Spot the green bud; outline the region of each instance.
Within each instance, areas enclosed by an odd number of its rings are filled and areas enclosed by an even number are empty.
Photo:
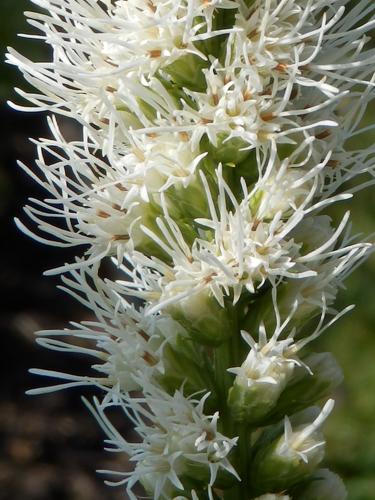
[[[284,434],[274,440],[269,444],[260,448],[256,454],[252,465],[251,476],[253,479],[254,487],[257,493],[274,492],[278,492],[286,490],[311,475],[324,456],[325,442],[319,429],[324,421],[330,413],[333,407],[333,401],[329,400],[324,407],[322,411],[312,423],[307,425],[302,425],[293,430],[288,418],[285,419],[285,424]]]
[[[309,479],[309,481],[293,490],[293,499],[298,500],[347,500],[347,492],[343,482],[339,476],[327,469],[318,469]]]
[[[278,399],[277,405],[267,418],[266,422],[268,423],[279,421],[286,413],[294,413],[311,405],[322,399],[328,397],[336,387],[342,383],[343,377],[342,371],[332,354],[328,353],[313,353],[304,358],[303,362],[310,368],[311,372],[308,371],[306,367],[300,366],[296,367],[292,377]]]
[[[224,164],[235,165],[242,162],[250,155],[251,151],[248,149],[243,149],[249,146],[249,144],[239,137],[233,137],[228,140],[229,134],[222,132],[217,134],[217,144],[213,145],[209,140],[206,134],[204,135],[201,141],[200,146],[202,152],[207,151],[214,160]]]
[[[161,237],[160,230],[156,223],[156,219],[161,216],[160,207],[152,202],[149,203],[143,202],[137,205],[133,210],[133,217],[135,221],[130,228],[130,235],[134,245],[135,249],[147,255],[155,256],[163,260],[169,260],[170,256],[149,236],[145,234],[141,227],[142,225],[146,227],[156,235]]]
[[[208,194],[199,174],[199,170],[197,170],[195,176],[186,187],[182,184],[177,184],[172,186],[165,192],[168,205],[168,210],[171,217],[180,222],[183,221],[191,228],[195,218],[210,218],[210,212],[207,198]],[[216,164],[204,157],[199,163],[199,167],[204,173],[208,184],[212,199],[215,200],[217,196],[217,182],[212,178]],[[194,233],[194,240],[198,236]]]
[[[191,338],[198,343],[204,345],[217,346],[230,338],[233,332],[232,315],[231,309],[229,304],[225,307],[221,307],[215,298],[207,291],[203,290],[182,300],[175,304],[166,308],[168,313],[185,328]]]
[[[197,103],[182,90],[179,86],[163,77],[159,74],[156,76],[163,86],[168,92],[169,95],[173,98],[176,109],[182,109],[182,101],[185,101],[192,109],[197,109]]]
[[[261,350],[257,351],[252,349],[243,364],[239,369],[231,369],[230,371],[237,373],[236,379],[228,394],[228,405],[235,420],[249,424],[261,424],[263,420],[275,405],[283,389],[292,375],[295,364],[293,360],[289,360],[280,355],[267,356],[267,354],[263,354]]]
[[[207,85],[203,70],[208,67],[208,62],[195,54],[187,54],[182,56],[172,63],[162,69],[163,71],[169,75],[178,86],[187,88],[187,89],[199,92],[205,92]]]
[[[170,262],[171,258],[169,254],[163,249],[160,246],[142,227],[146,228],[161,240],[165,242],[165,238],[160,229],[157,223],[157,218],[163,217],[160,206],[152,201],[150,203],[142,202],[132,209],[132,217],[133,223],[130,228],[130,235],[134,245],[135,249],[147,255],[156,257],[166,262]],[[181,220],[178,221],[179,228],[186,243],[191,245],[196,238],[197,234],[192,224]]]
[[[196,393],[200,391],[211,392],[210,396],[205,404],[206,409],[211,407],[216,408],[217,403],[212,381],[214,376],[208,359],[206,350],[201,346],[194,342],[188,337],[179,334],[172,343],[166,343],[163,349],[163,364],[165,369],[164,373],[157,375],[159,382],[170,394],[184,386],[184,390],[189,394]],[[205,366],[205,370],[200,369]]]

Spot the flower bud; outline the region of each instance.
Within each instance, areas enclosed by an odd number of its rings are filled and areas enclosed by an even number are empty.
[[[171,186],[166,193],[166,197],[168,201],[169,214],[174,218],[178,220],[190,220],[201,217],[209,217],[209,208],[205,191],[205,189],[197,175],[195,180],[191,180],[188,186],[183,186],[182,184]],[[212,193],[215,193],[216,190],[214,186]]]
[[[298,487],[293,491],[293,498],[301,500],[347,500],[347,492],[343,482],[339,476],[327,469],[318,469],[311,477],[307,486],[306,485]]]
[[[180,300],[178,304],[174,304],[165,309],[166,311],[185,328],[189,336],[195,341],[200,344],[215,346],[219,345],[231,337],[233,330],[231,308],[230,304],[223,308],[211,294],[205,289],[200,292],[189,296],[184,299]]]
[[[254,343],[247,357],[243,363],[239,368],[230,369],[229,371],[237,375],[233,385],[228,394],[228,404],[235,420],[249,424],[260,423],[275,405],[282,391],[285,387],[293,372],[296,361],[292,359],[283,356],[284,343],[282,341],[272,346],[270,342],[263,346]]]
[[[184,92],[184,90],[173,82],[163,77],[162,75],[158,74],[156,77],[167,91],[169,95],[173,100],[175,106],[177,110],[182,108],[182,102],[185,102],[189,104],[189,106],[194,107],[195,103],[188,94]]]
[[[162,216],[161,207],[153,202],[140,202],[132,211],[133,220],[129,231],[134,248],[145,255],[157,257],[165,262],[170,262],[170,255],[158,242],[158,240],[164,241],[165,239],[158,224],[157,219]],[[189,245],[196,237],[196,233],[192,225],[183,221],[179,221],[179,228],[184,239]]]
[[[216,135],[216,146],[211,143],[206,134],[202,139],[200,145],[202,151],[207,151],[215,161],[225,164],[231,164],[236,165],[244,160],[249,156],[251,152],[248,148],[249,144],[240,137],[232,137],[231,139],[227,133],[221,132]],[[257,168],[255,163],[254,167]]]
[[[169,75],[178,86],[187,88],[187,89],[199,92],[203,92],[206,90],[207,86],[206,80],[202,70],[207,67],[207,61],[195,54],[187,54],[182,56],[167,66],[163,68],[163,71]]]
[[[218,404],[214,392],[210,370],[200,370],[206,361],[202,348],[186,336],[178,335],[173,343],[169,342],[164,345],[163,352],[163,358],[164,372],[157,375],[157,379],[161,386],[171,393],[183,386],[185,391],[190,394],[197,393],[201,391],[210,391],[211,393],[205,404],[206,409]]]
[[[332,410],[334,404],[333,400],[328,400],[322,411],[312,423],[298,427],[293,431],[288,417],[285,417],[284,430],[284,435],[274,440],[267,446],[263,447],[256,453],[252,467],[251,476],[254,480],[254,486],[257,492],[261,493],[269,491],[274,492],[279,492],[288,489],[295,484],[309,476],[323,459],[324,455],[325,442],[319,429]]]

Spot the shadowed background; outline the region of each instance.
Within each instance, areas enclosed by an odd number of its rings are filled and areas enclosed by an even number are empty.
[[[107,488],[94,469],[124,469],[127,465],[121,457],[102,451],[102,433],[81,402],[80,391],[68,391],[35,397],[24,396],[24,390],[44,382],[26,373],[29,367],[40,367],[86,374],[90,365],[85,358],[59,354],[39,348],[34,341],[34,331],[49,328],[63,328],[69,321],[87,319],[90,314],[57,288],[59,280],[42,276],[42,272],[72,258],[74,254],[37,243],[20,233],[14,225],[13,217],[22,215],[22,207],[30,196],[41,198],[45,194],[16,165],[16,158],[31,166],[36,155],[34,147],[27,138],[47,137],[46,117],[35,113],[25,114],[13,112],[6,104],[6,99],[17,99],[12,90],[14,86],[27,87],[16,70],[0,61],[0,193],[1,255],[0,278],[1,295],[0,308],[0,350],[2,354],[0,368],[0,500],[114,500],[126,498],[121,490]],[[371,257],[347,282],[347,288],[340,296],[340,306],[356,302],[357,308],[327,332],[315,348],[333,352],[344,370],[345,382],[335,395],[336,409],[326,425],[327,445],[326,465],[343,476],[349,491],[349,500],[375,500],[375,259]],[[35,60],[43,60],[40,43],[16,37],[16,33],[30,32],[23,17],[23,10],[31,8],[29,2],[22,0],[0,0],[2,14],[0,18],[0,54],[8,44]],[[358,193],[351,205],[354,232],[369,234],[375,230],[375,213],[374,188]],[[75,129],[67,123],[62,127],[66,137],[74,137]],[[339,206],[333,216],[338,218],[344,207]],[[365,139],[370,143],[374,138],[369,136]]]

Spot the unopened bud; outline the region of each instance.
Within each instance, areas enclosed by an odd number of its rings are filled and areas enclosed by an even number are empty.
[[[162,248],[150,237],[145,232],[142,228],[142,225],[155,234],[159,235],[160,231],[156,224],[156,220],[161,214],[160,209],[156,204],[152,203],[140,202],[133,210],[134,221],[130,227],[130,235],[135,249],[147,255],[153,255],[165,261],[166,254]]]
[[[206,409],[215,404],[214,388],[213,388],[209,371],[200,369],[206,363],[202,352],[202,347],[193,342],[191,338],[179,334],[174,341],[166,343],[163,348],[163,358],[164,372],[156,375],[159,384],[170,393],[172,393],[184,386],[184,390],[190,394],[196,393],[202,391],[211,391],[211,395],[206,401],[205,405]]]
[[[264,345],[253,344],[247,357],[241,367],[229,369],[229,371],[236,374],[236,378],[232,387],[229,391],[228,400],[228,404],[234,419],[248,424],[261,423],[262,419],[270,412],[275,405],[282,391],[285,387],[293,372],[296,361],[290,358],[284,357],[283,350],[286,347],[282,341],[274,344],[268,343]],[[242,335],[246,335],[244,331]]]
[[[239,137],[235,137],[229,138],[229,134],[221,132],[216,135],[216,139],[217,143],[214,145],[211,143],[206,135],[202,138],[201,145],[201,151],[207,151],[215,161],[225,164],[231,164],[236,165],[244,160],[249,156],[251,152],[248,147],[248,143]],[[254,163],[254,168],[257,168],[256,163]]]
[[[191,179],[189,185],[185,186],[180,183],[170,187],[166,193],[166,198],[168,202],[169,215],[181,221],[188,220],[192,220],[196,218],[209,217],[210,213],[205,188],[201,181],[200,176],[196,174],[195,179]],[[215,196],[217,189],[216,185],[210,181],[210,179],[206,174],[206,178],[209,184],[211,195]],[[203,161],[204,165],[206,163],[204,159]]]
[[[208,63],[196,54],[187,54],[182,56],[172,63],[162,69],[173,79],[173,80],[178,86],[187,88],[187,89],[199,92],[203,92],[206,90],[207,86],[206,80],[202,70],[206,68]]]
[[[312,423],[298,427],[294,431],[289,420],[286,416],[284,427],[284,435],[273,441],[269,445],[264,447],[259,450],[254,459],[251,475],[254,479],[254,486],[260,494],[267,491],[278,492],[288,489],[297,483],[306,478],[312,473],[324,457],[325,441],[320,431],[321,426],[333,409],[334,404],[333,400],[328,400],[321,412]]]
[[[223,308],[208,291],[204,290],[201,292],[190,296],[167,308],[167,312],[186,329],[189,336],[195,341],[200,344],[215,346],[219,345],[230,338],[233,332],[232,315],[229,305]]]

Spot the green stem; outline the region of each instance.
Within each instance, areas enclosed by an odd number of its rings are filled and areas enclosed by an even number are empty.
[[[220,420],[223,433],[228,433],[230,436],[232,432],[232,427],[229,409],[227,405],[227,399],[228,391],[231,385],[231,377],[227,370],[231,366],[231,351],[229,342],[225,342],[214,350],[214,367],[216,384],[220,405],[219,412],[220,410]]]
[[[251,454],[251,428],[246,424],[236,424],[230,414],[230,409],[227,404],[227,409],[229,417],[229,424],[231,436],[235,435],[239,437],[234,457],[233,464],[242,480],[236,483],[232,488],[224,492],[224,500],[248,500],[250,492],[250,479],[249,474]],[[234,334],[230,340],[230,367],[239,366],[243,361],[243,341],[240,332],[240,321],[243,315],[242,311],[236,308],[234,316]],[[233,377],[231,377],[228,389],[233,385]]]

